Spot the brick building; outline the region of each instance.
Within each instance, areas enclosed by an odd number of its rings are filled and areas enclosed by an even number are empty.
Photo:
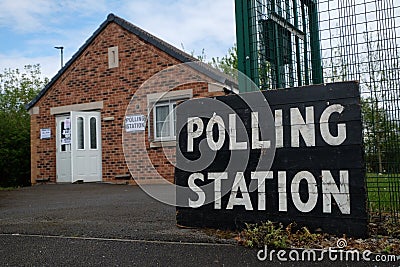
[[[195,97],[212,97],[232,92],[232,84],[226,76],[205,64],[199,64],[187,66],[182,64],[196,61],[196,59],[111,13],[94,33],[49,83],[27,107],[31,117],[31,181],[33,185],[39,181],[62,182],[128,182],[134,184],[137,179],[143,180],[150,183],[158,181],[157,173],[169,181],[173,182],[173,167],[170,162],[174,162],[175,148],[174,115],[173,109],[179,102]]]

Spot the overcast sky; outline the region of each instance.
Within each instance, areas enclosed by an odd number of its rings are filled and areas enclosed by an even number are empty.
[[[64,46],[64,63],[68,61],[72,56],[104,21],[110,12],[123,18],[156,36],[181,49],[183,44],[185,51],[189,53],[193,51],[195,55],[201,55],[203,47],[209,61],[212,57],[225,55],[227,51],[235,42],[234,0],[120,0],[66,0],[62,1],[54,0],[0,0],[0,72],[5,68],[18,68],[22,69],[24,65],[37,63],[41,65],[43,75],[50,78],[56,74],[60,67],[60,52],[53,46]]]

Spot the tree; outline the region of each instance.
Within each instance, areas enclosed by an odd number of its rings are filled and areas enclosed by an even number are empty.
[[[236,43],[232,48],[229,49],[226,55],[221,58],[217,57],[211,59],[213,60],[208,64],[210,64],[214,67],[227,74],[235,77],[235,73],[238,68],[237,45],[236,47]]]
[[[195,55],[195,51],[193,49],[190,53],[191,56],[196,58],[201,62],[203,62],[208,64],[226,74],[230,75],[234,77],[236,76],[236,71],[238,68],[237,47],[235,43],[233,47],[228,49],[228,51],[226,55],[220,58],[221,57],[213,57],[210,62],[209,60],[207,63],[207,56],[204,47],[201,51],[201,55]],[[186,52],[183,42],[181,45],[182,50]]]
[[[399,145],[400,137],[398,121],[395,114],[399,112],[398,96],[399,92],[398,81],[398,63],[400,58],[394,59],[391,54],[391,51],[384,49],[387,41],[371,35],[365,34],[364,36],[367,55],[361,66],[362,73],[361,78],[361,92],[368,96],[363,98],[363,108],[364,130],[367,166],[371,171],[379,173],[388,172],[398,172],[400,161]]]
[[[359,80],[360,84],[364,138],[366,166],[369,172],[381,173],[386,172],[398,172],[400,163],[400,134],[398,120],[399,105],[397,100],[399,92],[398,78],[398,63],[400,59],[395,60],[390,53],[383,48],[385,40],[381,40],[377,37],[365,34],[363,43],[357,45],[358,50],[365,52],[355,55],[344,55],[346,46],[340,43],[331,50],[334,56],[324,61],[324,72],[325,82],[333,82],[351,80]]]
[[[30,184],[30,117],[25,109],[25,105],[31,101],[45,85],[49,79],[41,77],[40,65],[27,65],[22,72],[18,69],[5,69],[0,75],[0,186],[4,187],[15,186],[25,186]]]
[[[398,171],[396,167],[400,164],[400,156],[399,152],[400,146],[400,126],[391,117],[389,113],[379,106],[375,99],[367,98],[362,100],[363,127],[364,129],[364,143],[366,154],[366,159],[367,167],[369,172],[381,173],[385,172],[394,173]]]

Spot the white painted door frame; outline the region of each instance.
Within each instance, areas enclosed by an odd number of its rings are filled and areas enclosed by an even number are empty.
[[[81,112],[71,111],[71,118],[72,141],[71,150],[71,163],[72,183],[81,180],[84,182],[98,182],[102,181],[102,160],[101,137],[101,119],[100,112]]]
[[[71,183],[72,179],[71,158],[71,144],[65,144],[68,143],[68,139],[65,138],[70,138],[70,132],[68,137],[68,132],[70,128],[66,128],[70,125],[66,125],[66,121],[70,120],[70,115],[65,115],[61,116],[57,116],[56,119],[56,181],[59,183]]]
[[[92,112],[79,112],[73,111],[68,115],[56,116],[56,169],[57,177],[56,181],[59,183],[72,183],[81,180],[84,182],[97,182],[102,181],[102,158],[101,135],[101,117],[100,112],[90,111]]]

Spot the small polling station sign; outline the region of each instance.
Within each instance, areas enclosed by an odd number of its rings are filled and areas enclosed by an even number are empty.
[[[320,229],[324,232],[362,237],[367,234],[367,220],[365,178],[365,165],[363,157],[361,111],[359,88],[358,82],[346,82],[287,89],[273,90],[218,97],[211,100],[203,98],[189,100],[179,105],[177,111],[177,164],[175,170],[175,181],[177,185],[177,223],[182,226],[224,228],[241,228],[246,223],[256,223],[268,220],[285,224],[295,222],[300,226],[306,226],[311,230]]]
[[[125,128],[126,132],[132,132],[145,131],[146,117],[143,115],[127,115],[125,118]]]

